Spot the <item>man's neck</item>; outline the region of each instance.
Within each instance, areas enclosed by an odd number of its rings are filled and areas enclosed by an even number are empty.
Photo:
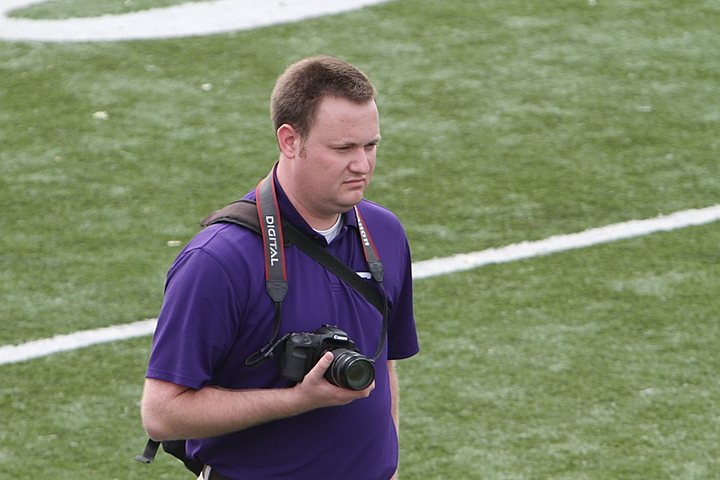
[[[284,177],[282,169],[277,168],[277,179],[285,194],[295,209],[310,227],[317,231],[327,230],[333,227],[338,221],[341,213],[332,213],[324,214],[318,213],[307,207],[303,201],[294,192],[294,186],[293,182]]]

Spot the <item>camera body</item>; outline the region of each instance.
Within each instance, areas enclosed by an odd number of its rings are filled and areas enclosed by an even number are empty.
[[[334,355],[333,361],[325,374],[325,378],[334,385],[354,390],[362,390],[373,382],[375,374],[373,361],[360,354],[355,344],[344,331],[335,326],[324,324],[313,333],[289,333],[280,346],[279,364],[280,375],[294,382],[300,382],[304,377],[327,351],[332,351]]]

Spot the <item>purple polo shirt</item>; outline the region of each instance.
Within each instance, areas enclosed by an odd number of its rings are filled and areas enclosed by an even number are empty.
[[[411,258],[406,237],[398,219],[387,209],[364,199],[358,206],[384,266],[384,285],[390,308],[387,342],[382,356],[376,363],[376,388],[368,398],[355,401],[346,406],[325,408],[222,436],[188,441],[188,452],[230,479],[313,479],[373,480],[388,479],[396,469],[398,457],[397,435],[391,416],[391,403],[386,360],[410,357],[419,351],[412,308]],[[255,367],[247,367],[244,360],[271,339],[274,322],[274,305],[265,290],[262,238],[257,234],[234,224],[215,224],[199,232],[176,258],[168,273],[165,296],[153,342],[147,376],[196,389],[209,385],[233,389],[289,387],[291,383],[278,375],[277,360],[272,359]],[[281,336],[288,332],[312,332],[323,324],[335,325],[346,331],[364,356],[372,357],[376,350],[382,323],[381,314],[352,288],[294,246],[285,247],[289,291],[282,304]],[[356,272],[368,272],[357,230],[357,223],[352,210],[343,215],[344,225],[340,234],[327,248]],[[324,238],[314,233],[290,203],[276,181],[281,216],[326,245]],[[254,190],[245,197],[254,199]]]

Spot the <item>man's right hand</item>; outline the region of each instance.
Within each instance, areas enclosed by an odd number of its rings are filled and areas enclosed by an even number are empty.
[[[334,358],[333,353],[329,351],[324,354],[317,363],[306,375],[303,380],[294,387],[301,396],[311,402],[314,406],[309,409],[345,405],[355,400],[368,397],[375,387],[375,381],[364,390],[353,390],[337,386],[329,382],[324,376],[327,370],[331,365]]]

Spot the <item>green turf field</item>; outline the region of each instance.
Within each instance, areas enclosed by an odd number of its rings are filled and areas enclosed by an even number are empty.
[[[166,269],[205,215],[251,189],[277,158],[268,109],[274,79],[287,64],[307,55],[325,53],[343,57],[363,69],[378,85],[382,138],[375,180],[368,197],[393,209],[404,221],[416,262],[720,203],[720,1],[594,0],[523,1],[397,0],[358,11],[256,30],[182,39],[86,43],[0,42],[0,346],[150,318],[159,312]],[[401,479],[720,479],[720,300],[720,223],[712,224],[416,281],[415,292],[421,355],[401,363]],[[138,408],[150,337],[105,344],[0,367],[0,480],[191,478],[178,463],[162,454],[151,467],[131,461],[145,444]],[[166,0],[129,2],[54,0],[25,14],[47,18],[114,13],[184,2]]]

